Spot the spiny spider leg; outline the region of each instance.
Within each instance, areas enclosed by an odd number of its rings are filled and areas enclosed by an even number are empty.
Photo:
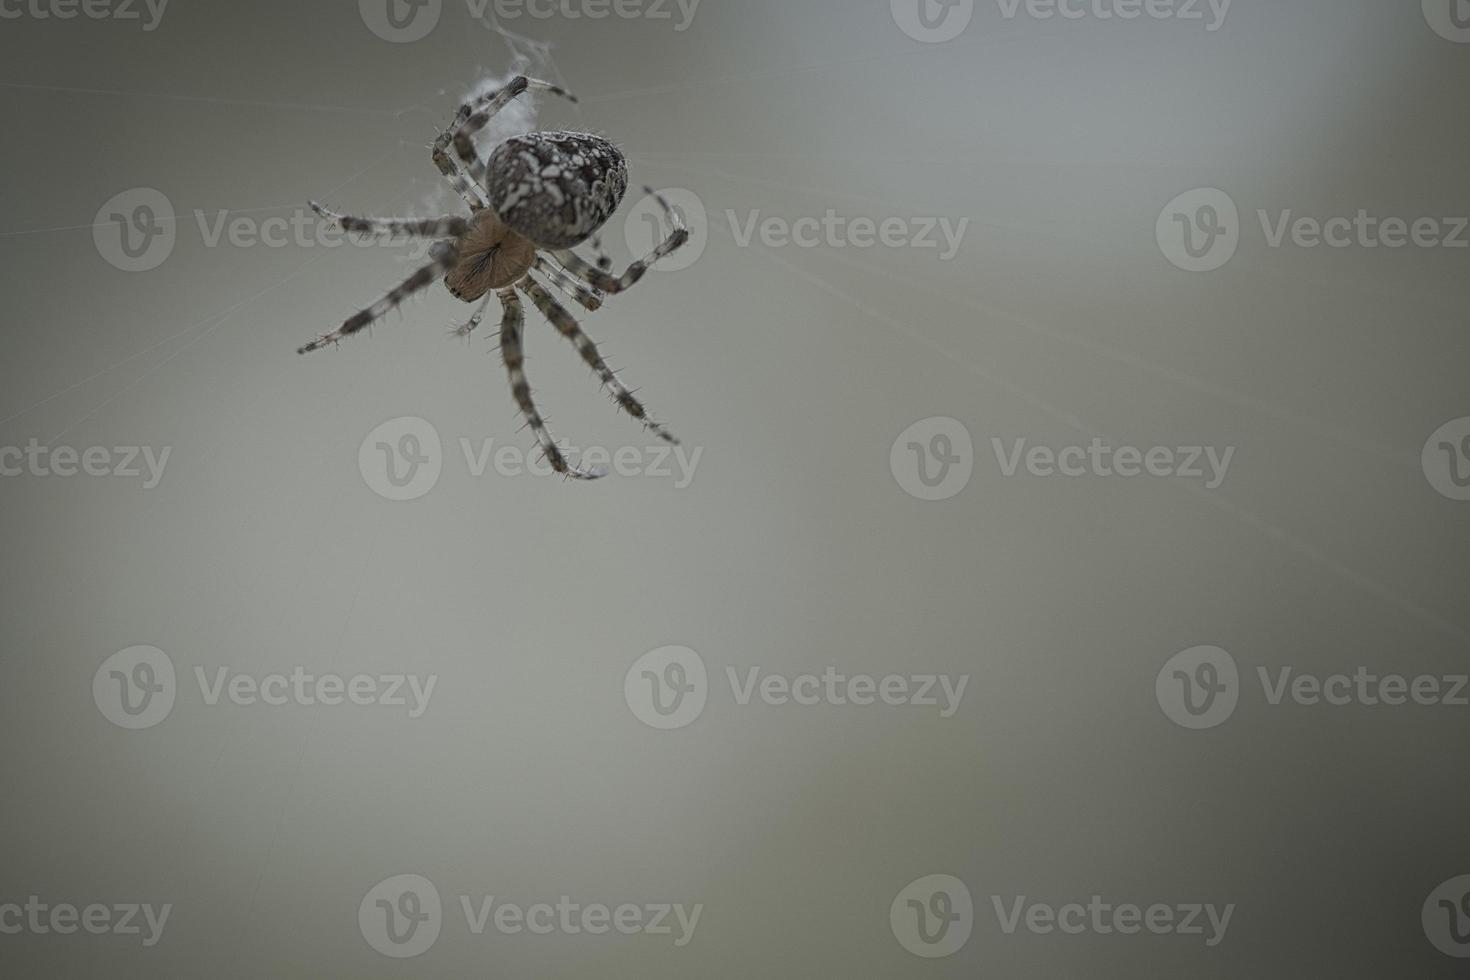
[[[437,241],[430,250],[432,261],[419,269],[407,279],[369,307],[348,318],[337,330],[322,336],[298,349],[298,354],[305,354],[335,343],[365,328],[399,305],[411,295],[431,285],[458,261],[458,251],[451,243]]]
[[[568,311],[557,302],[543,287],[528,275],[515,285],[525,292],[544,316],[570,341],[624,410],[664,441],[677,446],[678,440],[661,425],[649,418],[643,406],[622,383],[605,363],[596,346]]]
[[[312,200],[309,207],[320,216],[337,224],[347,231],[373,235],[377,234],[400,235],[424,238],[457,238],[465,234],[469,226],[468,220],[458,216],[445,216],[437,218],[389,218],[349,216],[338,213]]]
[[[533,266],[548,277],[557,288],[569,296],[585,309],[590,312],[598,310],[603,303],[603,294],[580,281],[543,254],[538,253]]]
[[[434,163],[448,180],[455,191],[472,211],[478,211],[488,206],[488,202],[476,184],[460,170],[458,164],[441,151],[435,150],[433,154]]]
[[[659,194],[645,186],[645,192],[654,196],[661,206],[673,229],[669,236],[642,259],[633,262],[621,276],[615,277],[600,269],[593,267],[570,250],[553,250],[552,255],[561,265],[588,284],[608,294],[615,294],[626,290],[639,281],[657,260],[668,255],[688,241],[689,233],[677,211]]]
[[[522,305],[512,286],[496,293],[503,307],[501,330],[501,354],[508,373],[513,397],[533,432],[544,454],[555,471],[569,477],[587,480],[595,479],[606,474],[593,470],[586,470],[569,465],[561,451],[554,443],[540,414],[535,406],[524,370],[524,357],[522,345],[524,314]]]
[[[485,166],[474,147],[473,136],[487,124],[491,118],[517,97],[528,90],[550,92],[576,103],[576,97],[555,84],[518,75],[501,88],[462,105],[450,125],[437,139],[432,147],[436,166],[452,141],[457,156],[465,171],[473,179],[478,179],[483,173]]]
[[[454,337],[467,338],[483,321],[485,311],[491,300],[496,297],[494,293],[487,293],[476,311],[467,322],[458,326],[451,332]]]

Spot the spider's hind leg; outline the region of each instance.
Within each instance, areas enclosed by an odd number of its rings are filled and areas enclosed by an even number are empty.
[[[501,354],[508,373],[512,394],[548,461],[555,471],[572,478],[589,480],[599,478],[603,473],[571,466],[551,437],[543,419],[535,405],[524,370],[524,356],[522,342],[524,315],[522,304],[513,287],[496,292],[503,308],[501,331]]]
[[[538,282],[527,276],[517,284],[564,337],[573,343],[579,353],[624,410],[665,442],[676,445],[679,441],[660,424],[649,417],[644,407],[622,383],[605,363],[596,346],[568,311],[557,302]]]

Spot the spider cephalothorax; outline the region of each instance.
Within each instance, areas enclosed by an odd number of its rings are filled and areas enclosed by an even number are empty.
[[[317,350],[363,329],[441,276],[452,295],[467,302],[484,299],[480,308],[457,333],[466,336],[478,326],[491,296],[502,303],[501,349],[515,400],[555,471],[584,479],[601,475],[571,466],[550,436],[533,400],[524,372],[521,339],[524,314],[517,290],[524,293],[562,335],[571,341],[620,406],[665,441],[677,442],[661,425],[649,419],[642,405],[606,366],[595,345],[570,314],[532,274],[538,273],[589,311],[599,308],[606,294],[620,293],[639,281],[652,264],[685,243],[689,235],[676,211],[655,194],[673,231],[648,256],[631,264],[620,277],[608,273],[611,263],[593,238],[621,203],[627,187],[626,161],[610,141],[590,133],[538,132],[506,139],[482,162],[473,138],[501,108],[530,88],[573,98],[558,86],[517,76],[498,90],[462,105],[454,120],[432,145],[432,159],[469,207],[472,215],[421,219],[390,219],[343,216],[312,201],[313,210],[349,231],[397,234],[436,239],[429,253],[432,260],[374,304],[352,316],[337,329],[298,349],[301,354]],[[592,238],[600,256],[594,266],[570,250]]]
[[[530,271],[536,258],[536,246],[511,228],[492,210],[487,208],[476,213],[457,243],[458,260],[445,277],[446,286],[456,298],[469,302],[479,299],[491,290],[504,288],[512,285]]]

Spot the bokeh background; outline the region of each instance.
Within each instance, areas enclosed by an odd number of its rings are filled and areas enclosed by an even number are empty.
[[[399,17],[438,17],[417,41],[381,37],[372,3],[172,0],[157,18],[59,19],[28,0],[0,18],[5,356],[0,363],[0,446],[168,448],[163,479],[20,474],[2,478],[0,903],[172,905],[161,940],[0,927],[0,974],[18,977],[1352,977],[1464,975],[1432,892],[1470,870],[1467,706],[1269,704],[1256,670],[1444,676],[1467,672],[1467,502],[1439,492],[1420,451],[1439,427],[1470,415],[1467,249],[1269,246],[1256,215],[1467,215],[1469,55],[1450,3],[1235,0],[1222,21],[1167,18],[1042,17],[987,1],[925,10],[965,29],[941,43],[910,36],[918,6],[872,0],[709,0],[665,17],[533,17],[520,7],[398,6]],[[661,269],[583,323],[699,461],[692,478],[614,474],[592,485],[471,468],[461,444],[531,450],[494,351],[494,314],[468,342],[447,336],[471,312],[437,286],[342,348],[300,359],[293,351],[411,272],[410,248],[212,243],[216,221],[301,217],[308,197],[360,214],[451,209],[425,148],[462,97],[518,57],[582,95],[582,104],[537,103],[538,125],[594,130],[620,142],[636,183],[681,190],[705,209],[686,268]],[[1226,480],[1004,475],[991,440],[1061,448],[1100,438],[1113,445],[1235,448]],[[639,455],[652,440],[610,406],[571,349],[532,310],[527,327],[530,376],[558,437]],[[692,936],[471,933],[460,905],[496,901],[703,905]],[[1223,942],[1189,935],[1005,932],[993,904],[1088,902],[1235,906]],[[818,674],[968,676],[961,706],[738,703],[725,673]],[[263,676],[311,674],[437,677],[428,708],[208,703],[195,676]],[[970,220],[959,249],[738,241],[749,219],[821,217]],[[1176,268],[1155,230],[1166,204],[1200,187],[1222,190],[1239,209],[1229,262],[1206,273]],[[380,954],[357,916],[382,881],[407,873],[430,880],[442,901],[437,942],[411,960]],[[624,692],[630,667],[670,644],[690,648],[707,668],[704,712],[681,729],[650,727]],[[1207,644],[1233,657],[1234,714],[1197,731],[1172,720],[1155,680],[1173,656]],[[975,906],[967,943],[941,959],[906,949],[901,892],[935,873],[963,881]],[[173,709],[149,728],[125,729],[104,710],[108,657],[141,644],[174,666]],[[440,437],[433,488],[412,500],[386,499],[370,432],[420,418]],[[893,443],[914,424],[970,436],[945,500],[923,500]],[[127,272],[111,214],[133,215],[141,188],[163,195],[172,244],[155,268]],[[621,266],[644,225],[635,191],[606,237]]]

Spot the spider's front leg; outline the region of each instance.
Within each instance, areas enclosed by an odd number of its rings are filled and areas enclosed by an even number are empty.
[[[529,384],[524,371],[524,357],[522,343],[524,316],[522,304],[513,286],[496,292],[504,309],[500,335],[502,357],[507,370],[514,399],[534,434],[542,451],[555,471],[568,477],[587,480],[596,479],[606,474],[594,470],[587,470],[571,466],[553,440],[533,400]]]
[[[689,238],[689,233],[678,211],[669,204],[666,199],[651,188],[645,187],[645,192],[655,197],[669,222],[672,230],[669,236],[661,242],[646,256],[632,263],[622,275],[615,277],[602,269],[594,267],[569,250],[560,250],[552,253],[556,261],[583,281],[595,288],[609,294],[623,292],[638,282],[652,265],[686,243]]]
[[[547,91],[576,103],[576,97],[559,86],[518,74],[499,89],[462,104],[451,123],[436,139],[430,151],[436,166],[456,186],[474,211],[486,206],[480,191],[472,182],[483,174],[485,167],[474,145],[473,136],[487,125],[491,118],[522,93],[529,91]],[[452,142],[459,164],[450,159],[447,152]]]
[[[372,305],[349,318],[336,330],[322,336],[298,349],[298,354],[305,354],[335,343],[367,327],[403,302],[408,297],[426,288],[439,278],[458,261],[458,250],[451,242],[437,242],[430,250],[432,261],[418,270],[402,283]]]
[[[338,213],[312,200],[309,205],[315,213],[347,231],[373,235],[381,234],[398,235],[421,238],[458,238],[464,235],[470,225],[467,219],[455,216],[444,216],[436,218],[391,218],[351,216]]]

